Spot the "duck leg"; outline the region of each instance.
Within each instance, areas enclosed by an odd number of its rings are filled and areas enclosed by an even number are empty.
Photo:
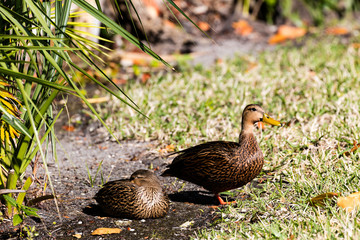
[[[236,201],[226,202],[220,197],[219,193],[215,193],[215,196],[218,200],[221,206],[222,205],[226,205],[236,203]]]

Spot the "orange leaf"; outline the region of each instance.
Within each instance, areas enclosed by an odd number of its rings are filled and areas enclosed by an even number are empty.
[[[249,35],[253,30],[253,28],[249,25],[247,21],[243,20],[238,20],[240,21],[234,22],[233,21],[232,26],[235,30],[235,33],[244,36]]]
[[[151,76],[151,74],[149,73],[143,73],[141,79],[141,81],[144,85],[146,83]]]
[[[274,36],[270,37],[270,39],[268,41],[269,44],[275,44],[285,42],[288,38],[284,36],[279,34],[275,34]]]
[[[160,149],[159,152],[161,153],[170,152],[174,152],[175,150],[175,146],[172,144],[168,145],[163,149]]]
[[[350,194],[349,196],[345,197],[339,197],[338,202],[337,200],[337,205],[342,208],[346,210],[347,212],[351,212],[355,207],[360,207],[360,192],[355,192],[357,193]]]
[[[176,26],[174,23],[168,20],[165,20],[164,23],[164,25],[170,27],[171,28],[175,28]]]
[[[327,33],[325,34],[334,35],[345,35],[349,33],[349,32],[346,28],[338,27],[330,27],[328,28],[327,28],[325,32]]]
[[[169,152],[173,152],[175,150],[175,146],[172,144],[166,146],[166,150]]]
[[[122,78],[113,78],[112,80],[115,84],[120,85],[128,83],[127,82],[127,80]]]
[[[324,200],[327,199],[340,196],[341,194],[339,193],[330,192],[322,194],[310,199],[310,202],[314,205],[324,205]]]
[[[201,30],[206,31],[208,31],[210,29],[210,25],[208,23],[201,21],[199,22],[197,23],[199,24],[197,24]]]
[[[154,18],[158,17],[160,15],[161,11],[158,4],[157,5],[157,1],[153,0],[146,0],[148,1],[143,1],[144,5],[145,4],[147,9],[146,10],[151,17]]]
[[[74,126],[64,125],[66,126],[62,126],[62,129],[66,131],[72,132],[76,129],[75,128]]]
[[[121,229],[117,228],[99,228],[95,230],[90,234],[93,235],[98,235],[113,234],[120,233],[121,231]]]
[[[257,67],[257,63],[251,62],[250,61],[249,65],[248,65],[246,70],[245,71],[245,72],[249,72],[253,69]]]
[[[306,33],[306,29],[297,27],[290,26],[284,25],[283,25],[278,28],[278,34],[282,35],[288,38],[289,39],[293,39],[301,37],[305,35]]]
[[[278,29],[278,30],[277,34],[276,34],[269,39],[269,43],[272,44],[280,43],[285,41],[286,40],[291,39],[295,39],[304,36],[306,33],[306,29],[302,28],[284,25],[281,25]]]
[[[360,43],[352,43],[351,46],[356,49],[359,49],[360,47]]]

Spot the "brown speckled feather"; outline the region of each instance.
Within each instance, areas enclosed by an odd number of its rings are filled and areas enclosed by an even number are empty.
[[[253,135],[243,138],[240,143],[232,142],[226,142],[218,141],[201,144],[179,152],[179,154],[168,167],[170,167],[161,176],[174,176],[201,186],[210,191],[216,193],[240,187],[249,182],[259,174],[263,165],[263,155]]]
[[[104,212],[112,216],[136,219],[164,217],[167,213],[169,208],[169,200],[167,194],[162,189],[158,181],[152,181],[158,178],[153,174],[154,179],[150,179],[150,183],[145,186],[138,185],[132,180],[118,180],[109,182],[104,185],[94,197]],[[139,170],[143,172],[148,170]],[[135,172],[132,176],[137,173]]]
[[[241,187],[256,177],[260,172],[264,164],[264,160],[262,152],[258,145],[253,132],[254,124],[260,121],[263,121],[276,126],[281,126],[281,123],[269,117],[262,109],[259,105],[251,104],[245,107],[242,116],[242,129],[239,138],[239,143],[234,142],[218,141],[204,143],[181,151],[175,154],[178,154],[161,176],[174,176],[201,186],[217,195],[220,192]],[[222,199],[219,203],[223,204]]]

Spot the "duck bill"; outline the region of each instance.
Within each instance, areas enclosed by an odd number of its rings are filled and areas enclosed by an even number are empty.
[[[282,123],[270,117],[268,114],[264,113],[263,118],[263,122],[271,125],[278,126],[282,126]]]

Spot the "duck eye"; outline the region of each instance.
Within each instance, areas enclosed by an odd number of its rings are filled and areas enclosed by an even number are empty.
[[[257,111],[257,109],[255,108],[250,108],[251,111]]]

